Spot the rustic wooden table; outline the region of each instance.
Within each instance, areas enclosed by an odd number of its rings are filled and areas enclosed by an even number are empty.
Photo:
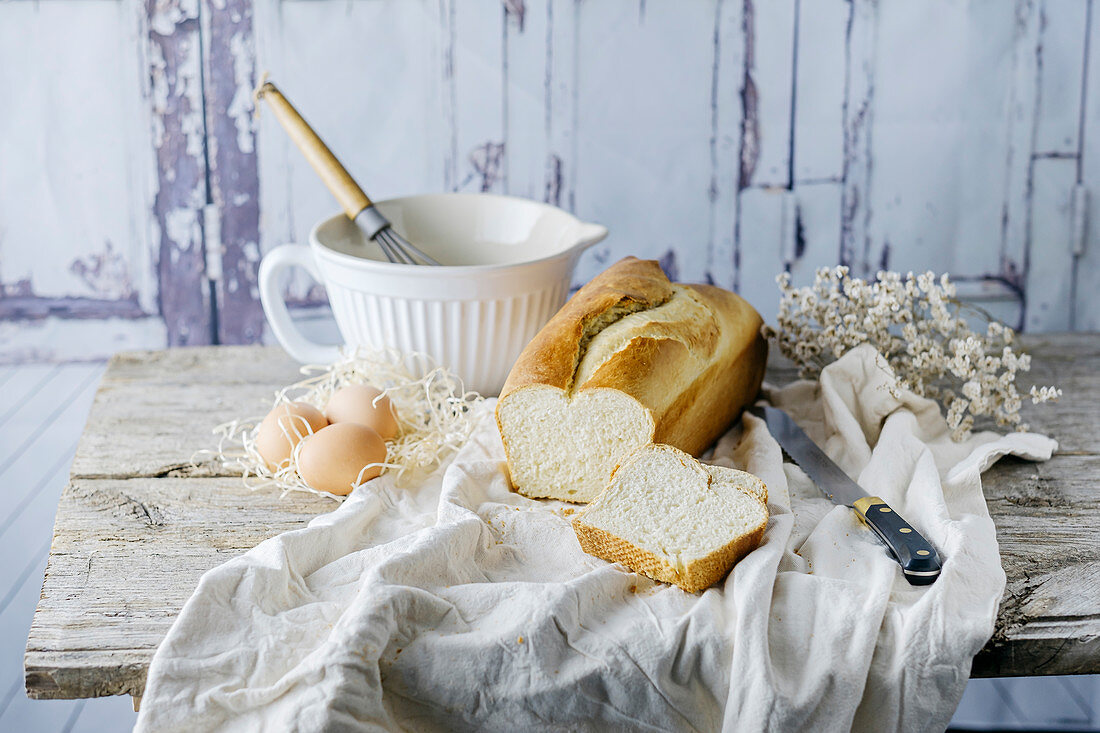
[[[50,556],[25,655],[26,690],[32,698],[75,698],[122,694],[141,696],[151,656],[203,572],[271,537],[336,507],[333,501],[319,496],[248,490],[241,481],[208,461],[190,464],[196,451],[213,447],[212,426],[232,418],[263,413],[276,388],[298,380],[297,366],[279,349],[260,347],[214,347],[120,354],[112,360],[104,376],[58,508]],[[1029,381],[1062,386],[1066,395],[1056,407],[1024,408],[1033,428],[1058,438],[1062,447],[1051,461],[1037,464],[1006,458],[987,473],[983,485],[996,526],[1008,583],[993,638],[974,661],[974,676],[1045,675],[1100,672],[1100,544],[1095,537],[1100,521],[1100,335],[1066,334],[1026,338],[1026,345],[1035,356]],[[794,374],[778,364],[768,372],[771,382],[784,383]]]

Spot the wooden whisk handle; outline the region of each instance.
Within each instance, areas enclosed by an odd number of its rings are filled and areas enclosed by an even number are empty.
[[[256,99],[266,99],[279,122],[318,175],[338,201],[349,219],[353,219],[366,208],[371,206],[372,202],[340,162],[315,132],[273,83],[265,81],[255,92]]]

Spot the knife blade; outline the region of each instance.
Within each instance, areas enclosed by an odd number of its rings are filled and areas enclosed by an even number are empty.
[[[937,551],[920,533],[879,497],[870,495],[829,458],[783,410],[769,406],[753,406],[747,411],[765,422],[770,432],[784,450],[803,470],[825,495],[834,503],[850,506],[865,525],[869,527],[890,551],[901,567],[905,579],[912,585],[925,585],[933,583],[940,573],[941,565]]]

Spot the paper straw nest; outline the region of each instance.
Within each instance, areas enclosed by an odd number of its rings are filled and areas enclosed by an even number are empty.
[[[429,474],[464,445],[485,413],[473,408],[485,399],[477,393],[465,391],[461,379],[422,354],[405,354],[397,350],[369,351],[359,349],[330,365],[306,365],[300,371],[307,377],[276,392],[271,408],[289,402],[305,402],[323,411],[333,393],[345,385],[368,384],[380,390],[390,399],[396,413],[400,431],[396,438],[388,442],[383,474],[392,474],[397,485],[406,486]],[[303,481],[298,472],[298,457],[303,441],[298,442],[289,460],[272,472],[256,449],[256,435],[263,415],[226,422],[213,430],[219,437],[218,449],[204,452],[228,468],[240,471],[246,486],[253,490],[275,486],[284,491],[305,491],[342,501],[344,497],[316,490]],[[293,429],[299,439],[312,432],[304,421],[295,420]]]

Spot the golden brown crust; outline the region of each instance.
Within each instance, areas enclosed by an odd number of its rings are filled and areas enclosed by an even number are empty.
[[[697,457],[725,432],[758,393],[764,377],[767,358],[767,342],[759,332],[764,321],[749,304],[734,293],[703,285],[692,286],[713,303],[715,312],[719,317],[725,356],[717,359],[660,415],[655,415],[656,427],[654,442],[673,445]]]
[[[586,284],[561,308],[522,351],[510,373],[500,395],[502,399],[517,388],[531,384],[545,384],[566,390],[570,387],[586,334],[594,325],[617,309],[628,312],[653,308],[668,300],[672,294],[672,286],[656,261],[626,257],[613,265]]]
[[[619,562],[633,570],[659,581],[674,584],[691,593],[702,591],[724,578],[737,562],[761,543],[767,524],[767,514],[763,522],[753,530],[736,538],[726,545],[704,557],[690,563],[682,572],[650,552],[600,528],[585,524],[580,517],[573,520],[572,525],[584,552],[612,562]]]
[[[528,344],[513,367],[497,404],[496,417],[510,467],[517,458],[502,415],[514,392],[546,387],[572,396],[592,390],[611,389],[631,397],[652,421],[652,432],[638,439],[670,444],[697,457],[725,431],[757,394],[764,375],[767,345],[760,333],[762,319],[748,303],[733,293],[708,285],[677,285],[670,283],[656,262],[628,257],[607,269],[579,291]],[[574,491],[566,495],[540,487],[513,485],[519,492],[532,497],[547,495],[568,501],[576,500]],[[653,311],[622,322],[616,322],[637,311]],[[588,497],[599,488],[594,485],[582,495]],[[523,461],[537,460],[538,456],[522,456]]]
[[[760,333],[763,318],[743,299],[734,293],[706,285],[687,286],[697,294],[713,315],[714,324],[689,324],[696,331],[689,335],[708,347],[709,366],[697,373],[698,356],[691,353],[682,341],[668,338],[639,338],[609,359],[578,390],[601,388],[617,389],[633,396],[652,412],[656,428],[652,442],[668,444],[697,456],[712,444],[729,426],[759,391],[766,365],[767,343]],[[716,327],[718,336],[716,344],[711,344],[707,334]],[[682,380],[686,373],[691,379]]]

